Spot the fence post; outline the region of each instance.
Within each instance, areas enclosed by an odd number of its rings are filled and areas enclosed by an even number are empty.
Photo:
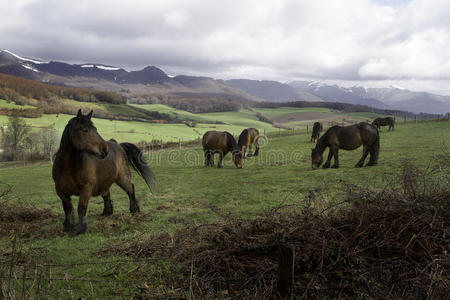
[[[278,248],[278,266],[277,289],[277,299],[289,300],[293,300],[293,294],[294,272],[294,263],[295,255],[294,246],[287,244],[280,244]]]

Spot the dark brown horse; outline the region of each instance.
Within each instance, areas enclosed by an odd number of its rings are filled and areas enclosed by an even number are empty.
[[[243,164],[242,158],[242,154],[233,136],[229,132],[209,131],[204,134],[202,141],[203,148],[205,157],[205,166],[214,166],[214,154],[217,153],[219,154],[219,158],[218,167],[222,169],[222,161],[225,156],[228,152],[232,152],[232,159],[237,168],[242,168]]]
[[[395,120],[391,117],[387,117],[383,118],[376,118],[372,123],[372,125],[376,126],[379,129],[379,131],[381,126],[389,126],[388,131],[394,131]]]
[[[323,161],[323,153],[328,146],[329,148],[329,152],[327,160],[323,166],[323,168],[329,168],[331,159],[334,155],[334,164],[332,168],[339,168],[338,149],[353,150],[363,145],[363,153],[361,158],[356,165],[356,167],[362,167],[367,156],[370,152],[370,160],[367,166],[372,166],[377,164],[380,145],[379,133],[377,128],[367,123],[361,123],[345,127],[338,126],[334,126],[328,129],[322,137],[318,141],[315,148],[312,151],[312,168],[315,169],[319,168]]]
[[[65,214],[64,231],[71,232],[78,234],[86,232],[87,228],[86,214],[89,198],[93,196],[102,196],[104,201],[103,215],[110,215],[114,212],[110,194],[110,186],[115,182],[127,193],[130,201],[130,212],[134,213],[140,210],[136,199],[134,186],[131,182],[131,176],[129,164],[142,176],[149,187],[153,184],[154,177],[150,169],[143,159],[141,151],[133,144],[127,143],[117,144],[114,140],[106,141],[99,135],[91,120],[92,111],[87,115],[83,115],[80,108],[76,117],[71,119],[66,126],[62,135],[60,146],[55,156],[52,173],[56,191],[62,202]],[[71,200],[72,195],[79,196],[78,210],[79,224],[75,225],[74,209]]]
[[[253,146],[254,144],[255,148],[254,156],[258,156],[259,152],[259,146],[258,142],[259,136],[259,132],[257,129],[253,128],[248,128],[243,130],[239,137],[238,142],[238,146],[242,154],[244,159],[246,158],[246,153],[247,149],[249,150],[248,157],[252,156],[252,144]]]
[[[310,142],[314,141],[314,143],[318,143],[317,142],[320,136],[320,134],[323,130],[323,126],[322,123],[318,122],[315,122],[313,125],[312,133]]]

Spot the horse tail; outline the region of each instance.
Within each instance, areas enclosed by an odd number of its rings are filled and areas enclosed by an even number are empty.
[[[372,143],[372,148],[370,154],[370,164],[372,165],[376,165],[378,161],[380,146],[380,135],[378,129],[376,133],[376,138],[373,144]]]
[[[142,151],[135,145],[130,143],[121,143],[120,145],[124,150],[127,156],[128,160],[131,165],[135,170],[145,181],[150,190],[155,187],[155,181],[153,173],[144,159]]]

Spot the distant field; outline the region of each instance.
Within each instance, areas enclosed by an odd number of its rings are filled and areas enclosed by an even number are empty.
[[[275,122],[291,128],[305,128],[312,125],[316,121],[323,122],[326,128],[332,121],[341,123],[345,120],[346,124],[363,121],[374,118],[378,114],[362,113],[349,113],[345,114],[324,108],[299,108],[287,107],[272,109],[264,109],[242,110],[238,112],[227,112],[194,114],[183,110],[178,110],[162,104],[132,105],[122,105],[79,102],[71,100],[63,100],[68,104],[77,106],[86,110],[93,109],[95,117],[95,110],[104,110],[116,114],[121,114],[127,116],[139,116],[140,113],[132,108],[137,107],[168,114],[183,119],[189,119],[197,122],[196,127],[192,128],[184,124],[164,124],[144,122],[135,122],[100,119],[94,118],[93,120],[101,135],[106,139],[114,138],[119,141],[137,142],[142,141],[161,140],[165,142],[176,141],[189,141],[199,138],[208,130],[228,131],[234,135],[239,135],[242,130],[249,127],[254,127],[263,132],[268,133],[279,130],[272,125],[258,120],[255,113],[259,113]],[[56,115],[51,114],[46,114],[39,118],[27,118],[26,123],[35,128],[53,125],[61,134],[68,121],[72,116],[63,114]],[[15,108],[22,107],[12,103],[8,103],[4,100],[0,100],[0,106]],[[0,125],[7,124],[7,116],[0,116]],[[32,106],[22,106],[27,109]]]
[[[246,159],[244,169],[237,169],[232,165],[230,155],[225,157],[223,169],[203,167],[203,154],[200,146],[188,148],[147,153],[146,157],[156,176],[158,188],[155,194],[151,194],[140,177],[133,172],[133,181],[136,187],[136,197],[140,200],[142,212],[133,216],[128,213],[128,200],[126,194],[114,185],[111,193],[116,212],[110,217],[100,217],[104,201],[100,198],[90,199],[88,212],[89,232],[83,236],[71,237],[62,233],[63,212],[60,201],[54,191],[50,164],[18,165],[0,164],[0,189],[7,183],[13,190],[1,200],[12,206],[25,206],[49,209],[57,217],[35,221],[28,226],[35,226],[33,230],[21,229],[25,232],[18,235],[17,244],[24,261],[39,264],[81,264],[63,268],[53,267],[52,278],[73,278],[92,279],[93,281],[52,280],[47,292],[49,299],[75,299],[87,297],[91,299],[108,298],[112,296],[139,295],[144,283],[151,288],[151,293],[173,293],[187,298],[189,291],[172,290],[170,286],[163,286],[160,278],[171,271],[164,261],[150,260],[140,260],[103,251],[116,245],[126,245],[134,241],[147,239],[149,235],[165,233],[169,244],[172,232],[189,224],[196,226],[207,223],[218,223],[230,215],[253,219],[266,211],[285,205],[295,211],[301,211],[311,190],[318,189],[326,202],[337,203],[343,199],[349,186],[356,186],[382,189],[397,175],[404,160],[408,159],[419,168],[428,168],[435,154],[442,153],[442,146],[450,140],[450,122],[399,123],[394,132],[381,131],[381,150],[378,167],[353,168],[361,153],[361,149],[353,151],[340,151],[340,169],[311,170],[310,155],[313,144],[309,142],[309,136],[305,134],[270,139],[262,149],[260,156]],[[7,266],[15,239],[10,235],[0,236],[0,252],[3,256],[0,262]],[[109,121],[94,120],[101,126]],[[68,116],[61,117],[60,123],[67,121]],[[73,197],[74,205],[78,203],[77,197]],[[22,279],[20,275],[17,281],[19,287]],[[33,276],[31,269],[28,276]]]
[[[35,108],[34,106],[28,105],[19,105],[12,101],[9,102],[5,100],[1,99],[0,100],[0,108],[16,109],[20,109]]]

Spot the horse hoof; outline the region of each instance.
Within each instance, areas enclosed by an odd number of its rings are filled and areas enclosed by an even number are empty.
[[[356,164],[355,166],[356,168],[360,168],[364,166],[361,164]]]
[[[76,235],[82,234],[87,232],[87,224],[80,224],[76,225],[73,231],[73,234]]]
[[[321,168],[325,169],[331,167],[328,165],[323,165],[323,167]]]
[[[339,166],[338,165],[334,165],[330,168],[339,168]]]
[[[251,157],[253,156],[253,154],[249,154],[246,156]]]

